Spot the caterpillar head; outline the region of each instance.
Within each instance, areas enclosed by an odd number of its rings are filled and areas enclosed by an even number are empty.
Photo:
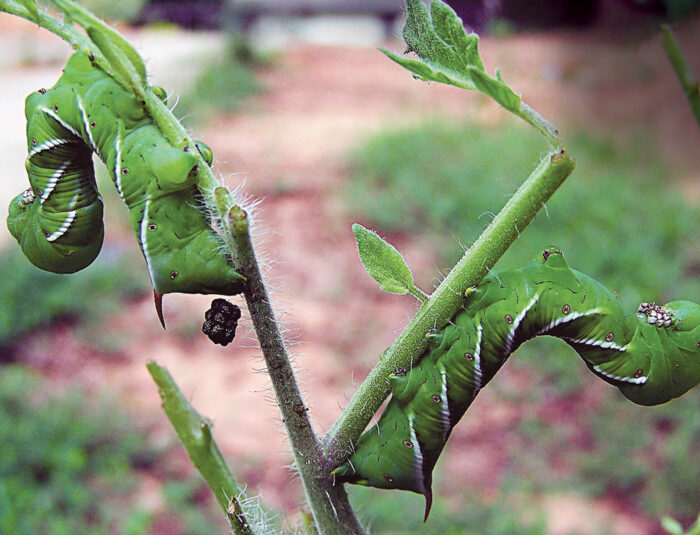
[[[654,303],[641,303],[636,316],[644,323],[630,344],[631,350],[627,359],[623,356],[618,360],[628,368],[627,373],[638,373],[645,381],[639,384],[617,384],[623,394],[633,402],[643,405],[655,405],[664,403],[682,395],[700,382],[700,305],[689,301],[673,301],[661,306]],[[653,352],[667,354],[667,359],[653,358]],[[668,355],[674,355],[669,361]]]
[[[679,300],[667,303],[659,308],[666,314],[672,318],[671,326],[674,330],[684,332],[700,330],[700,304],[689,301]]]

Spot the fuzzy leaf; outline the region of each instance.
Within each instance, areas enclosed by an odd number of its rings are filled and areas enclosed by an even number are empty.
[[[491,77],[482,70],[481,71],[474,68],[470,68],[473,82],[479,91],[488,95],[492,98],[507,110],[516,113],[520,110],[521,98],[507,86],[500,77],[500,72],[497,72],[497,78]]]
[[[432,0],[429,10],[421,0],[406,0],[407,18],[403,31],[403,35],[407,45],[407,52],[415,52],[419,60],[405,58],[385,49],[381,49],[387,56],[425,81],[434,81],[452,85],[465,89],[482,91],[510,111],[517,112],[520,107],[520,97],[502,81],[499,75],[495,78],[487,74],[478,52],[478,35],[464,31],[462,21],[448,5],[440,0]]]
[[[377,233],[355,223],[352,227],[357,243],[360,257],[366,270],[380,285],[381,290],[397,294],[406,294],[412,291],[415,287],[412,274],[404,259],[397,249],[383,239]]]

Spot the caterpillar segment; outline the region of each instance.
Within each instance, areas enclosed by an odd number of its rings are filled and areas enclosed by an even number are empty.
[[[595,280],[569,268],[560,250],[549,247],[532,262],[519,269],[493,273],[468,291],[461,309],[441,331],[428,333],[429,345],[421,359],[409,370],[397,370],[390,378],[392,396],[378,422],[361,436],[350,459],[331,473],[337,481],[377,487],[413,491],[426,497],[425,520],[432,504],[432,471],[452,431],[479,392],[494,376],[510,355],[524,342],[536,336],[553,336],[563,340],[576,351],[595,375],[618,388],[625,397],[640,405],[658,405],[680,396],[700,382],[700,305],[689,301],[675,301],[662,306],[643,302],[635,314],[626,312],[612,293]]]

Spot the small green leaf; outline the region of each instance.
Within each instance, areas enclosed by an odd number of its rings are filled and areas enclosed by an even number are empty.
[[[401,254],[391,245],[374,232],[358,224],[353,224],[352,229],[356,239],[360,257],[369,275],[377,281],[383,291],[399,294],[414,293],[415,287],[412,274]]]
[[[683,529],[681,524],[677,521],[670,517],[666,516],[662,518],[661,522],[663,529],[671,535],[683,535]]]

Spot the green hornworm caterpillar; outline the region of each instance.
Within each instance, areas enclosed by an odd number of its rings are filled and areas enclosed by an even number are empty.
[[[209,165],[213,155],[205,144],[179,149],[168,142],[130,90],[126,89],[97,66],[86,53],[76,53],[70,59],[54,88],[33,93],[26,100],[28,156],[26,162],[31,188],[14,198],[9,206],[8,227],[29,260],[40,269],[60,273],[72,273],[87,267],[100,251],[103,239],[103,203],[96,187],[92,158],[94,151],[105,164],[120,196],[129,209],[131,223],[146,262],[154,293],[158,315],[162,324],[162,294],[176,292],[232,295],[242,291],[243,279],[230,264],[221,238],[211,227],[195,182],[198,159],[193,151],[199,150]],[[152,91],[162,100],[166,98],[164,90],[156,87]]]
[[[340,481],[377,487],[410,490],[426,497],[426,520],[431,506],[432,470],[452,430],[478,393],[492,378],[512,352],[528,339],[541,335],[558,337],[575,349],[593,373],[621,390],[622,394],[637,404],[656,405],[680,396],[700,382],[700,305],[689,301],[674,301],[662,306],[642,302],[635,316],[624,311],[613,294],[598,282],[569,268],[559,250],[550,247],[533,262],[519,269],[492,274],[467,292],[463,307],[442,331],[429,333],[430,344],[420,361],[409,370],[398,370],[390,376],[392,396],[378,423],[362,435],[351,458],[331,473]]]

